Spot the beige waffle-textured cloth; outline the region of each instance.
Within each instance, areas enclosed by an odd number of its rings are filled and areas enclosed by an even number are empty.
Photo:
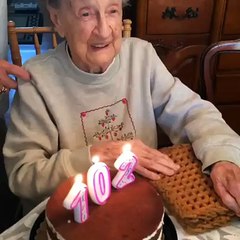
[[[187,144],[182,144],[160,149],[160,151],[168,155],[176,163],[180,165],[180,170],[173,176],[167,176],[161,175],[161,179],[157,181],[152,181],[153,184],[162,195],[166,206],[172,215],[176,217],[179,222],[186,231],[190,233],[200,233],[223,226],[232,220],[236,216],[233,212],[224,206],[220,199],[215,192],[210,177],[207,175],[202,173],[201,167],[201,163],[195,156],[191,145]]]

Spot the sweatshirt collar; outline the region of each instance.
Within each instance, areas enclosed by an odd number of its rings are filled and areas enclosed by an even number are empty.
[[[112,62],[106,70],[105,72],[98,74],[90,73],[83,71],[76,66],[73,62],[70,56],[67,42],[62,42],[59,46],[58,50],[62,52],[60,53],[63,53],[59,55],[64,57],[59,60],[63,62],[64,67],[66,72],[72,75],[72,76],[75,80],[84,84],[91,84],[96,85],[100,84],[105,83],[112,80],[119,70],[120,66],[120,63],[119,54],[114,58]]]

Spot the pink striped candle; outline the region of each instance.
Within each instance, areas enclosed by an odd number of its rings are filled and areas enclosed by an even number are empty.
[[[74,183],[71,188],[68,194],[64,200],[63,205],[66,209],[73,210],[74,212],[74,220],[79,223],[83,223],[84,222],[88,219],[89,215],[88,204],[88,192],[87,185],[83,183],[82,182],[82,176],[83,175],[79,174],[75,176]]]
[[[99,205],[101,205],[105,204],[111,193],[111,180],[109,167],[104,163],[99,161],[99,158],[100,157],[96,156],[92,158],[92,162],[94,163],[89,169],[87,174],[87,178],[89,194],[93,202],[94,202]]]
[[[131,151],[131,145],[129,144],[125,144],[127,145],[124,145],[122,154],[118,157],[114,164],[115,168],[118,169],[118,172],[112,181],[112,186],[118,189],[120,189],[127,185],[131,183],[135,180],[135,177],[133,173],[134,170],[138,161],[138,159],[134,153],[132,152]]]

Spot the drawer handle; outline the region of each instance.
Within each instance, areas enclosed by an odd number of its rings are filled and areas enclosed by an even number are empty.
[[[165,19],[167,18],[172,19],[181,19],[179,20],[186,19],[197,18],[199,14],[199,10],[197,7],[195,10],[191,7],[190,7],[185,10],[185,14],[181,16],[178,16],[176,13],[176,7],[167,7],[163,13],[162,11],[162,18]]]

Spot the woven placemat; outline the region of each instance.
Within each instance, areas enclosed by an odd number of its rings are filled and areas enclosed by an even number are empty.
[[[174,176],[166,176],[161,174],[161,179],[157,181],[152,181],[152,183],[162,195],[164,203],[172,215],[175,216],[178,221],[187,232],[195,234],[205,232],[212,229],[224,226],[236,217],[234,213],[226,207],[223,204],[221,200],[215,192],[213,186],[212,182],[209,176],[202,173],[201,162],[196,157],[190,144],[183,144],[177,145],[160,149],[160,151],[166,154],[176,163],[180,165],[180,169]]]

